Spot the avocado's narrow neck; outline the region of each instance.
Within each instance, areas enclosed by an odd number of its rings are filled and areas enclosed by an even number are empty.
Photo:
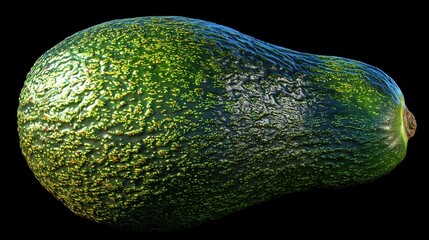
[[[407,135],[407,139],[409,139],[414,136],[417,126],[416,120],[413,114],[405,107],[404,110],[404,125],[405,131]]]

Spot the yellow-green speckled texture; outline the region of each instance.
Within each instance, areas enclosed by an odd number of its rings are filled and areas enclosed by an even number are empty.
[[[188,227],[221,217],[254,204],[289,192],[305,190],[314,187],[330,187],[345,186],[366,182],[387,173],[403,159],[407,147],[402,127],[403,97],[393,80],[376,68],[353,60],[300,53],[265,43],[225,27],[204,21],[179,17],[146,17],[107,22],[76,33],[52,48],[39,58],[28,75],[20,96],[18,112],[18,129],[22,151],[30,167],[43,186],[77,215],[113,226],[142,231],[164,231]]]

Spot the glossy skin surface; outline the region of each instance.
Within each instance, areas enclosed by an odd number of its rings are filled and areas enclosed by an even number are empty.
[[[340,58],[300,53],[266,43],[219,25],[203,21],[179,17],[146,17],[112,21],[95,26],[72,35],[40,57],[29,73],[21,94],[18,112],[18,129],[22,151],[30,167],[43,186],[77,215],[99,222],[129,229],[147,231],[164,231],[193,226],[209,220],[218,218],[255,204],[289,192],[306,190],[311,188],[347,186],[366,182],[386,174],[405,157],[407,140],[403,125],[404,99],[394,81],[379,69],[357,61]]]

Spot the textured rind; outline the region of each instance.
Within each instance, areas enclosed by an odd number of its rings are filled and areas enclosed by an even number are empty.
[[[28,75],[20,96],[18,112],[18,129],[22,151],[30,167],[43,186],[77,215],[113,226],[142,231],[164,231],[188,227],[221,217],[254,204],[289,192],[300,191],[315,187],[336,187],[364,183],[387,173],[405,157],[406,139],[402,131],[403,97],[393,80],[378,69],[360,62],[341,58],[300,53],[265,43],[228,28],[208,22],[180,17],[145,17],[107,22],[76,33],[60,43],[39,58]]]

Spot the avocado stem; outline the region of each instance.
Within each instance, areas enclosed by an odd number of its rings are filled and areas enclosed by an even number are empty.
[[[407,140],[414,136],[417,126],[416,120],[413,114],[405,107],[404,112],[404,125],[405,131],[407,135]]]

